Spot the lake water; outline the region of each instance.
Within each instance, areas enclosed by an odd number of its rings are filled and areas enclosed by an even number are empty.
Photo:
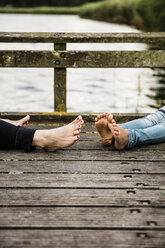
[[[72,112],[128,112],[151,112],[155,110],[149,106],[154,104],[154,100],[147,96],[152,94],[151,90],[156,84],[156,80],[151,69],[138,69],[67,69],[67,111]],[[0,68],[0,111],[53,111],[53,69],[19,68]],[[74,15],[67,16],[63,15],[35,15],[13,14],[0,14],[0,32],[106,32],[140,32],[134,28],[124,25],[112,24],[90,20],[82,19]],[[71,50],[75,49],[80,50],[143,50],[148,47],[144,44],[68,44],[66,49]],[[44,50],[53,50],[53,44],[9,44],[0,43],[0,49],[13,49],[17,50],[21,49]]]

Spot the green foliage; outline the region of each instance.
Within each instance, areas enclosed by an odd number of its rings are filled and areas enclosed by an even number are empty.
[[[29,7],[46,6],[79,6],[85,3],[90,2],[101,1],[99,0],[0,0],[0,6],[7,6],[9,5],[15,7]]]
[[[140,0],[138,4],[137,5],[137,10],[139,14],[139,15],[143,17],[144,26],[145,26],[147,30],[154,30],[165,31],[165,1],[163,0],[145,0]]]
[[[79,10],[79,7],[50,7],[44,6],[40,7],[28,8],[14,8],[10,6],[6,6],[8,7],[0,7],[0,13],[16,13],[33,14],[78,14]]]
[[[80,16],[84,18],[90,18],[100,20],[117,23],[122,23],[130,25],[135,26],[140,29],[151,31],[165,31],[165,0],[103,0],[105,1],[94,3],[90,3],[83,5],[80,9]]]
[[[91,18],[105,21],[129,24],[134,25],[138,25],[138,23],[140,28],[141,22],[140,18],[138,15],[136,9],[136,2],[138,1],[132,0],[124,0],[126,1],[120,0],[104,0],[103,2],[93,3],[83,5],[80,9],[80,16],[86,18]]]
[[[80,8],[79,15],[82,17],[88,18],[97,19],[101,18],[103,16],[99,13],[103,13],[102,12],[104,8],[102,3],[98,2],[99,3],[93,3],[85,4],[81,7]],[[105,15],[105,12],[104,13]]]

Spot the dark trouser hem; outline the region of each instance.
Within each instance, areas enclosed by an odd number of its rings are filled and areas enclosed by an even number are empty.
[[[0,149],[15,149],[15,139],[17,131],[19,128],[19,126],[16,126],[6,122],[7,121],[0,120]]]
[[[36,130],[37,129],[32,129],[24,127],[14,125],[2,120],[0,120],[0,149],[4,149],[8,150],[15,149],[19,149],[24,150],[29,152],[35,149],[36,148],[32,146],[33,137]]]
[[[29,152],[35,149],[35,148],[36,147],[32,146],[32,143],[35,131],[37,130],[35,129],[28,128],[22,127],[20,126],[16,133],[15,144],[15,149],[19,149],[24,150],[28,152]]]

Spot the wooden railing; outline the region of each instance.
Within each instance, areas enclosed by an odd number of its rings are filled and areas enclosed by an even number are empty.
[[[39,67],[54,68],[54,111],[59,112],[66,112],[67,109],[66,104],[66,69],[69,68],[149,68],[158,67],[165,68],[165,51],[163,50],[126,51],[67,51],[67,43],[134,43],[161,44],[165,44],[165,33],[91,33],[16,33],[0,32],[0,42],[25,43],[54,43],[54,50],[50,51],[50,50],[35,51],[27,50],[18,51],[2,50],[0,52],[0,67]]]

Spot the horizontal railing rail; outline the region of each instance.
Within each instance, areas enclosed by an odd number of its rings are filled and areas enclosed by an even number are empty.
[[[162,51],[62,51],[58,52],[54,51],[40,51],[0,51],[0,67],[42,67],[65,68],[140,68],[165,67],[165,53]]]
[[[37,43],[54,43],[54,50],[43,50],[37,51],[33,50],[0,50],[0,67],[36,67],[54,68],[54,111],[61,112],[66,112],[66,69],[69,68],[153,68],[160,67],[165,69],[165,52],[163,46],[163,50],[156,50],[130,51],[75,51],[77,50],[67,51],[67,43],[134,43],[161,44],[165,44],[165,33],[161,32],[162,33],[8,33],[0,32],[0,42],[6,42]]]
[[[165,42],[165,32],[160,32],[132,33],[54,33],[38,32],[34,33],[28,32],[23,33],[11,32],[0,32],[0,42],[17,42],[44,43],[80,43],[78,42],[85,43],[96,43],[94,42],[103,43],[149,43],[147,44]]]

